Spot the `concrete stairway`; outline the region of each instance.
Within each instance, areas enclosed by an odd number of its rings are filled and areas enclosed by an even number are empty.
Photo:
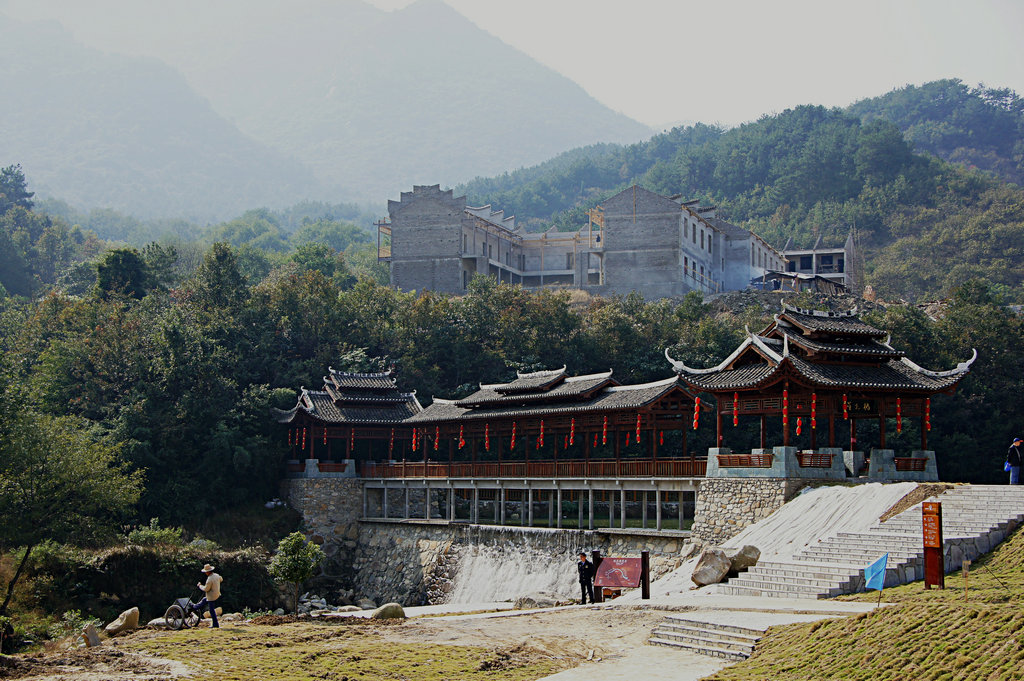
[[[653,630],[647,644],[666,646],[730,660],[743,660],[749,657],[764,631],[750,628],[692,620],[676,615],[670,615]]]
[[[718,594],[796,598],[825,598],[864,590],[864,568],[885,554],[890,553],[884,586],[889,587],[923,578],[923,560],[921,504],[918,504],[886,522],[859,533],[839,533],[806,547],[786,561],[762,561],[745,573],[717,587]],[[963,485],[956,487],[933,499],[942,503],[945,571],[949,572],[960,568],[962,559],[971,559],[988,552],[1006,538],[1024,519],[1024,486]]]

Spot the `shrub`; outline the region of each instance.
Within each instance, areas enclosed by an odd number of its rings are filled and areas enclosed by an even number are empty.
[[[152,546],[167,545],[178,546],[182,545],[182,527],[170,527],[164,528],[160,527],[159,518],[152,518],[148,526],[142,526],[132,530],[128,535],[128,543],[137,546]]]

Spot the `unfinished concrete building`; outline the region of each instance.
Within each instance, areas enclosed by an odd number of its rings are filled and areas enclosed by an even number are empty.
[[[785,257],[755,234],[716,217],[714,208],[701,207],[697,202],[662,196],[637,186],[627,188],[590,212],[590,223],[576,231],[529,233],[515,225],[515,219],[489,207],[469,207],[464,197],[454,197],[452,191],[435,186],[417,186],[388,203],[389,221],[378,223],[379,259],[390,262],[392,285],[403,290],[428,290],[456,294],[464,292],[476,273],[529,288],[553,286],[584,289],[595,294],[625,294],[636,290],[649,299],[679,296],[694,290],[709,293],[742,289],[768,271],[785,269]]]

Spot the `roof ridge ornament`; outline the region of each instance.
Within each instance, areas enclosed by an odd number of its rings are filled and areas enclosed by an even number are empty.
[[[978,354],[976,349],[972,348],[972,354],[971,358],[963,362],[958,363],[957,367],[951,370],[943,371],[933,371],[925,369],[905,356],[900,358],[900,361],[912,369],[927,376],[934,378],[947,378],[967,373],[977,358]]]
[[[564,364],[562,368],[558,369],[544,369],[531,372],[522,372],[518,370],[516,372],[518,378],[522,378],[547,374],[547,375],[554,376],[560,373],[565,373],[567,370],[567,364]]]
[[[669,353],[669,348],[665,348],[664,355],[677,373],[685,373],[693,375],[698,375],[715,373],[723,370],[742,353],[745,349],[751,345],[751,340],[752,336],[747,328],[747,337],[725,360],[715,367],[700,369],[689,367],[682,362],[673,358]]]
[[[756,335],[750,335],[750,341],[770,359],[777,363],[781,363],[788,354],[788,344],[784,345],[784,355],[780,355],[773,350]]]

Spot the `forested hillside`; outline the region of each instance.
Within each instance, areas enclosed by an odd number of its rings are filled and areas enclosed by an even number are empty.
[[[1024,279],[1024,191],[991,175],[917,153],[897,125],[874,115],[867,123],[851,112],[805,105],[727,131],[702,125],[679,128],[636,145],[578,150],[540,166],[490,179],[477,179],[463,187],[472,203],[491,203],[529,223],[553,221],[563,229],[576,228],[585,222],[584,210],[633,182],[665,195],[680,194],[718,205],[722,215],[757,232],[780,248],[791,237],[797,244],[810,245],[818,235],[837,245],[853,232],[867,258],[867,280],[884,298],[914,300],[945,296],[952,287],[977,277],[999,286],[1014,300],[1024,300],[1019,286]],[[961,116],[962,107],[952,109],[963,133],[949,136],[950,140],[972,135],[981,140],[989,118],[999,118],[997,105],[986,106],[987,116]],[[1008,94],[1002,99],[1008,116],[1019,100]],[[964,102],[985,101],[976,92]]]

